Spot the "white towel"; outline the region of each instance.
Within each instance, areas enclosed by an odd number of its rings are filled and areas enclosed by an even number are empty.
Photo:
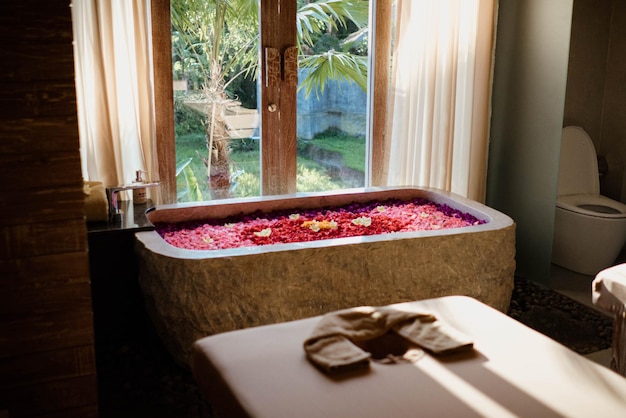
[[[83,186],[85,215],[88,222],[97,221],[107,221],[109,208],[105,188],[101,182],[86,181]]]

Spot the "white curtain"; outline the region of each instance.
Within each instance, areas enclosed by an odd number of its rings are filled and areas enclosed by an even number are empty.
[[[495,0],[398,0],[397,21],[393,61],[389,124],[387,135],[390,139],[387,170],[387,184],[392,185],[406,185],[432,187],[456,193],[474,200],[484,201],[485,196],[490,108],[492,62],[494,38]]]
[[[134,181],[136,170],[147,172],[146,180],[155,181],[158,174],[155,147],[150,31],[150,0],[72,0],[78,114],[83,176],[85,180],[100,181],[106,186],[129,184]]]

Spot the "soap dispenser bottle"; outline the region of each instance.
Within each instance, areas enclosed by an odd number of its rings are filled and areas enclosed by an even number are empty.
[[[145,187],[137,187],[133,189],[133,204],[145,204],[147,201],[147,193]],[[136,170],[136,178],[133,185],[138,186],[144,183],[143,176],[143,170]]]

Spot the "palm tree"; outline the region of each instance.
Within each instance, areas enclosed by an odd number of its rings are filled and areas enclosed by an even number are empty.
[[[297,23],[298,45],[300,57],[299,64],[300,68],[307,68],[311,70],[301,84],[299,88],[304,88],[308,96],[313,91],[323,92],[327,81],[342,79],[357,83],[365,91],[367,87],[367,50],[359,54],[352,52],[353,46],[364,44],[367,39],[369,18],[369,5],[367,0],[348,1],[338,0],[308,1],[298,0]],[[333,48],[329,49],[318,46],[320,35],[336,33],[341,31],[349,33],[342,41],[337,40],[336,45],[339,49]],[[348,30],[350,23],[356,27],[355,31]]]
[[[171,0],[175,69],[201,85],[201,94],[207,116],[205,126],[208,157],[201,157],[206,166],[212,198],[229,197],[231,185],[229,152],[227,128],[224,116],[226,107],[234,102],[227,89],[230,83],[243,76],[256,77],[258,65],[258,0]],[[355,53],[354,46],[366,38],[369,8],[367,0],[298,0],[297,27],[300,67],[310,69],[300,87],[305,89],[307,95],[313,92],[322,92],[328,80],[344,79],[355,82],[365,90],[367,83],[367,67],[366,56]],[[329,35],[334,35],[335,43],[330,50],[322,48],[317,44],[320,39],[328,39]],[[351,34],[340,41],[336,37],[343,33]]]
[[[212,198],[224,198],[230,196],[230,165],[227,129],[224,117],[224,109],[231,101],[226,93],[228,84],[241,75],[253,73],[258,63],[256,52],[258,33],[252,29],[256,26],[257,6],[256,1],[198,0],[173,0],[171,3],[174,55],[179,58],[178,65],[184,75],[195,74],[195,80],[201,83],[201,98],[207,117],[205,124],[207,156],[199,155],[207,168],[207,178],[209,182]]]

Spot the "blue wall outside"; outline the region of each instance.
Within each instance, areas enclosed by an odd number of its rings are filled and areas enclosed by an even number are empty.
[[[305,90],[301,89],[297,96],[297,137],[303,139],[311,139],[317,134],[332,128],[336,128],[351,135],[358,135],[365,136],[367,119],[366,114],[367,94],[355,83],[331,80],[326,85],[323,93],[312,92],[307,98]],[[299,69],[299,80],[305,80],[308,69]]]

